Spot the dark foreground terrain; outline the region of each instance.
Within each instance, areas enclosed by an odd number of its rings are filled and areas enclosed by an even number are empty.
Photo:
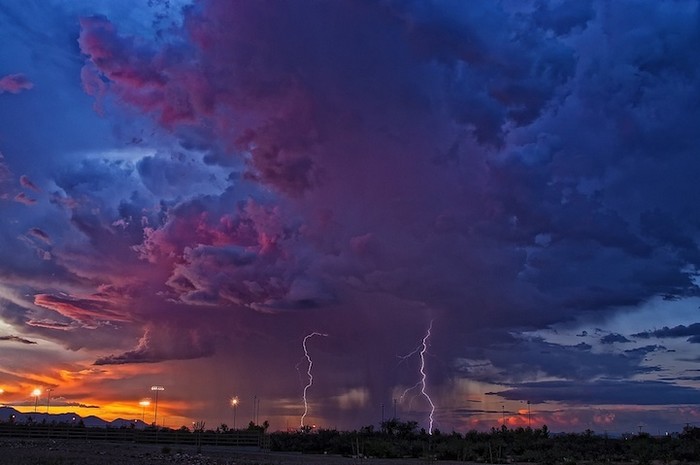
[[[359,459],[337,456],[261,451],[219,446],[203,446],[201,454],[197,454],[196,447],[190,446],[173,446],[95,441],[32,439],[0,439],[0,464],[5,465],[162,465],[171,464],[194,465],[347,465],[363,464],[384,465],[421,465],[430,462],[418,459]],[[466,462],[455,462],[439,461],[441,465],[463,464]]]

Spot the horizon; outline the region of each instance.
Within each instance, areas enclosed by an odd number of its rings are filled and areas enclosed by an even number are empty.
[[[700,6],[693,0],[378,1],[124,0],[5,1],[0,5],[0,313],[0,403],[29,408],[65,409],[189,425],[193,421],[242,425],[265,418],[276,431],[311,425],[348,430],[398,416],[431,432],[546,425],[553,431],[677,431],[700,422],[700,224],[698,220],[700,123]]]
[[[138,429],[156,426],[152,423],[145,422],[139,418],[125,418],[119,417],[111,419],[105,419],[95,414],[84,416],[72,411],[58,413],[34,411],[23,412],[11,406],[1,404],[0,411],[9,410],[25,417],[24,424],[35,423],[35,417],[45,422],[47,418],[73,416],[71,423],[77,425],[77,419],[83,420],[94,419],[84,427],[117,427],[121,428],[132,424]],[[600,436],[623,437],[627,435],[647,434],[658,437],[681,433],[688,427],[699,428],[687,423],[680,431],[657,431],[655,435],[652,431],[646,431],[637,427],[637,431],[595,430],[584,429],[579,431],[561,431],[551,430],[546,424],[535,427],[518,425],[511,428],[507,426],[505,428],[516,430],[520,428],[525,429],[530,428],[534,430],[546,427],[549,433],[553,435],[572,434],[588,434],[588,431],[592,431],[594,435]],[[382,425],[386,422],[396,421],[401,424],[412,421],[399,418],[390,418],[378,424],[362,425],[354,429],[339,429],[331,427],[319,427],[315,425],[306,432],[322,430],[333,430],[343,432],[359,431],[367,427],[374,427],[376,431],[381,431]],[[465,434],[475,431],[486,433],[500,430],[499,425],[488,429],[479,430],[475,429],[460,431],[440,431],[441,434],[450,434],[454,433]],[[204,421],[204,431],[218,431],[224,424],[229,430],[233,430],[232,425],[225,422],[217,424],[208,425]],[[175,430],[183,428],[193,429],[194,421],[190,424],[174,425],[168,425],[158,424],[159,428]],[[307,431],[301,428],[291,428],[285,429],[266,429],[267,433],[284,432],[288,433]],[[237,426],[236,430],[247,430],[253,422]],[[415,422],[419,433],[427,431]],[[8,420],[0,415],[0,423]],[[265,421],[252,425],[258,428]],[[23,422],[12,419],[19,424]]]

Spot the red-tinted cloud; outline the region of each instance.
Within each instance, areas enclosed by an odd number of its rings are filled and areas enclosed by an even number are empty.
[[[25,193],[19,193],[14,197],[14,201],[26,205],[30,206],[36,204],[37,200],[33,198],[28,197]]]
[[[192,304],[215,305],[240,305],[270,310],[274,307],[317,305],[321,301],[329,298],[320,285],[308,285],[314,278],[306,274],[306,261],[300,254],[301,232],[293,224],[288,224],[278,207],[262,205],[252,201],[241,202],[232,213],[218,213],[213,199],[202,198],[183,203],[170,210],[167,221],[160,228],[146,228],[145,242],[136,248],[143,258],[153,263],[170,263],[172,271],[167,283],[178,299]],[[282,303],[289,297],[295,302]],[[319,292],[311,292],[312,287]]]
[[[81,72],[87,92],[98,97],[106,93],[101,77],[109,79],[109,88],[125,101],[147,112],[154,113],[165,126],[190,125],[205,127],[214,132],[227,151],[249,152],[251,156],[246,178],[259,180],[289,194],[297,195],[316,184],[318,175],[313,156],[319,134],[314,121],[314,101],[305,88],[289,75],[268,76],[260,81],[241,60],[247,60],[235,46],[246,39],[236,28],[228,26],[211,31],[203,25],[210,20],[220,21],[219,14],[225,14],[225,21],[234,18],[228,10],[217,11],[219,5],[204,10],[206,17],[192,16],[187,28],[197,45],[186,47],[171,46],[156,52],[136,43],[134,39],[122,36],[107,19],[97,17],[81,19],[80,46],[91,62]],[[214,42],[231,44],[232,62],[218,60],[219,51],[206,45]],[[229,116],[237,113],[245,116],[243,125],[236,123]],[[223,77],[232,74],[241,76],[233,80]]]
[[[30,189],[36,192],[40,192],[42,190],[37,186],[29,179],[27,175],[22,175],[20,178],[20,185],[25,188]]]
[[[32,88],[33,84],[27,77],[22,74],[12,74],[0,78],[0,94],[7,92],[8,93],[16,94],[21,92]]]
[[[58,330],[65,331],[73,329],[77,329],[78,325],[66,323],[59,322],[47,319],[31,319],[25,323],[29,326],[39,328],[45,328],[53,330]]]
[[[117,299],[114,295],[110,296],[95,294],[88,297],[79,297],[62,294],[35,294],[34,299],[35,305],[52,310],[82,325],[89,327],[94,327],[100,323],[113,322],[126,322],[131,321],[125,301]]]

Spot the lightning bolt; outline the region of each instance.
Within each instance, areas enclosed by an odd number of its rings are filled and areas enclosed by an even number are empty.
[[[434,419],[435,406],[431,398],[427,392],[427,375],[425,369],[426,365],[425,356],[428,346],[428,340],[430,339],[432,330],[433,320],[431,320],[427,330],[419,346],[410,353],[404,356],[400,357],[403,360],[407,359],[416,354],[419,354],[420,364],[420,380],[414,385],[404,391],[400,398],[401,402],[407,393],[419,387],[422,396],[425,397],[431,408],[429,415],[429,426],[428,433],[432,434]]]
[[[306,344],[308,339],[314,336],[318,336],[327,337],[328,335],[323,333],[313,332],[304,337],[302,344],[303,350],[308,363],[307,375],[308,377],[308,382],[304,388],[303,392],[304,412],[300,420],[300,427],[303,428],[304,426],[304,420],[308,412],[308,407],[307,392],[309,388],[313,385],[313,376],[312,372],[313,362],[309,354],[308,349]]]

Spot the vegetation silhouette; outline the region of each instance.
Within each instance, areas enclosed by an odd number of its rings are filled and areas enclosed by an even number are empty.
[[[658,461],[696,462],[700,456],[700,428],[688,426],[679,434],[655,437],[645,433],[631,434],[613,438],[605,434],[600,435],[589,429],[581,433],[551,434],[546,425],[539,428],[493,428],[488,432],[470,431],[464,434],[453,432],[446,434],[436,429],[431,436],[415,422],[392,419],[382,423],[378,430],[372,425],[363,427],[356,431],[346,432],[333,429],[322,429],[311,431],[275,432],[270,434],[271,450],[292,451],[312,454],[334,454],[357,457],[398,458],[428,458],[434,460],[451,460],[487,463],[507,463],[518,462],[573,465],[579,462],[635,462],[642,465]]]
[[[476,431],[444,433],[437,429],[430,435],[414,421],[389,420],[381,423],[378,429],[371,424],[354,431],[341,431],[334,429],[314,429],[310,427],[293,431],[268,433],[269,421],[258,424],[251,422],[243,429],[233,430],[224,424],[212,429],[206,429],[204,421],[194,422],[191,429],[184,426],[178,429],[147,427],[142,430],[133,429],[133,425],[124,425],[118,428],[87,427],[81,422],[36,422],[30,417],[20,424],[11,416],[7,421],[0,421],[0,437],[101,439],[114,441],[157,442],[168,444],[194,444],[200,452],[204,445],[253,446],[276,451],[339,455],[359,458],[420,458],[432,460],[449,460],[497,464],[518,462],[550,465],[607,462],[646,465],[654,463],[697,463],[700,456],[700,428],[688,424],[681,433],[657,436],[642,432],[613,437],[587,429],[581,433],[552,434],[545,424],[539,428],[508,428],[504,426],[485,432]],[[74,435],[69,431],[84,432]],[[161,436],[153,435],[159,431]]]

